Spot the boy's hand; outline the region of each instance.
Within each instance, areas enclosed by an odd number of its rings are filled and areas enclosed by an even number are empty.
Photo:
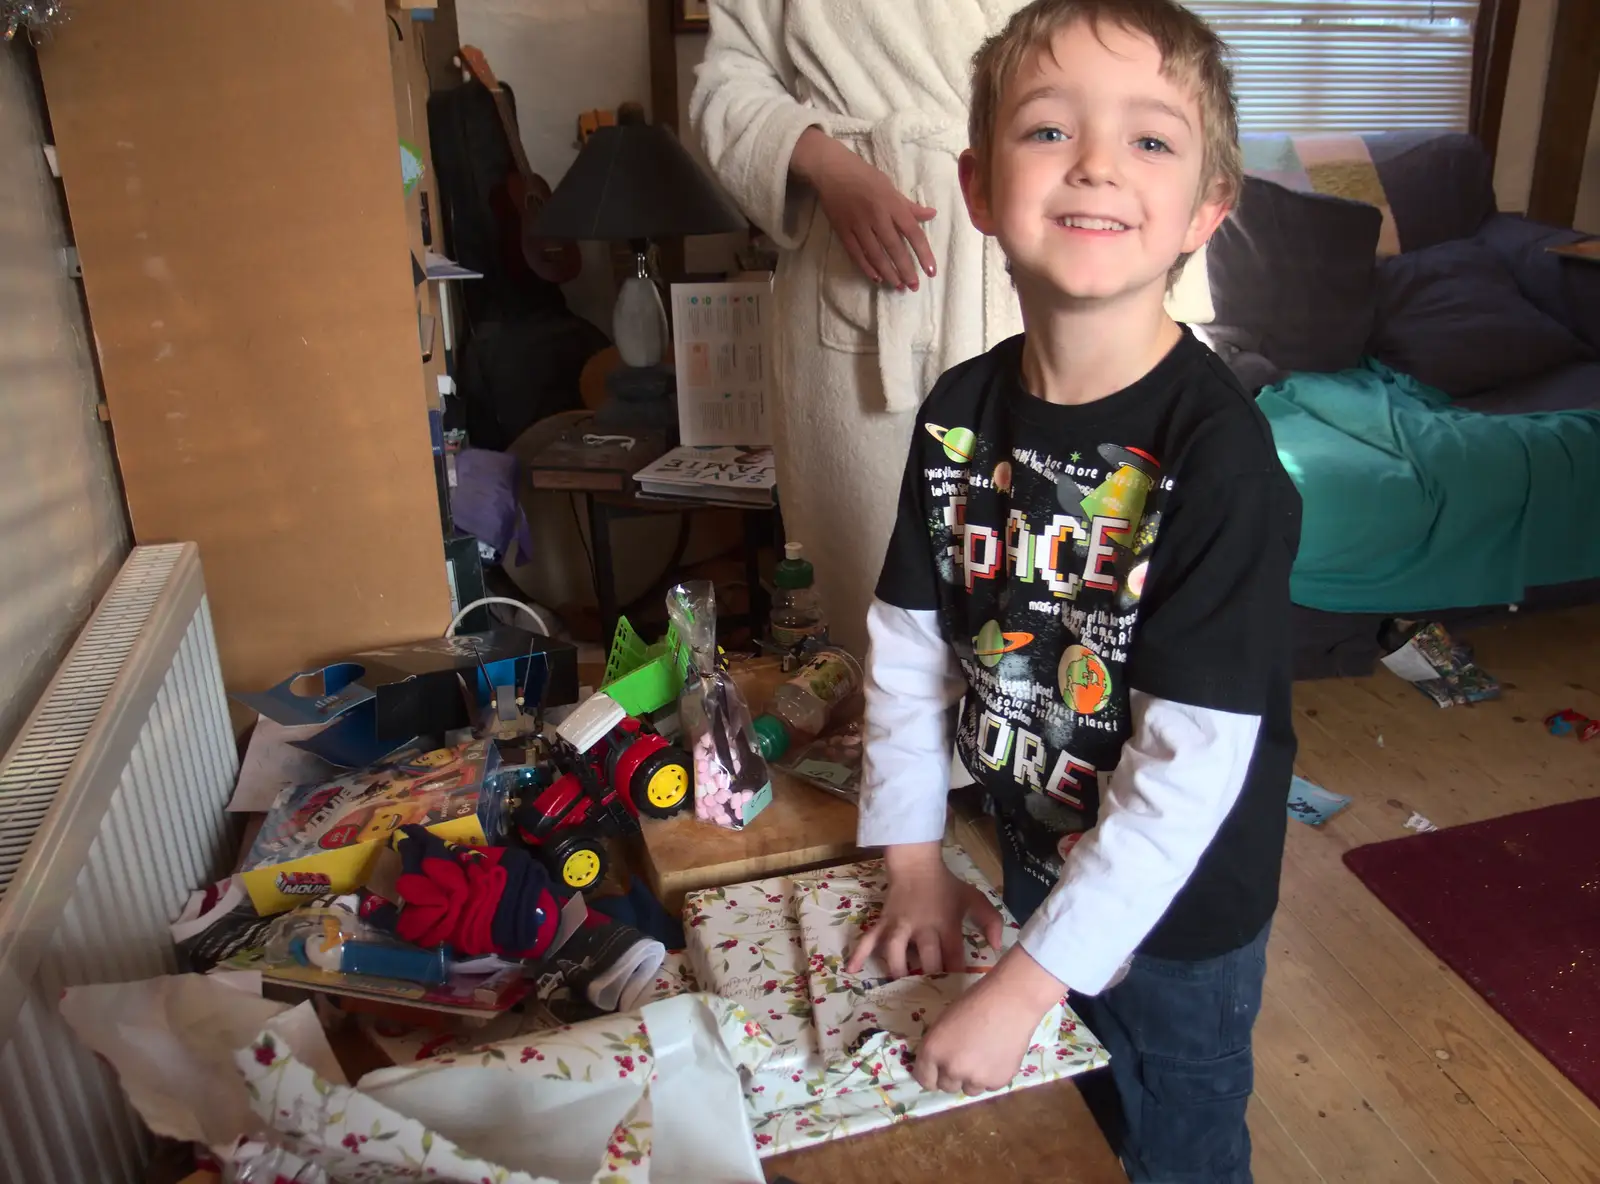
[[[1007,952],[998,965],[945,1011],[925,1036],[912,1070],[916,1079],[925,1089],[974,1095],[1005,1086],[1016,1076],[1037,1025],[1049,1009],[1066,994],[1066,987],[1018,946]]]
[[[893,979],[908,974],[908,952],[914,946],[922,973],[961,972],[965,964],[962,929],[964,919],[970,915],[994,950],[1001,949],[1002,920],[997,910],[977,889],[954,876],[944,865],[939,842],[889,846],[885,858],[891,884],[879,922],[862,937],[845,966],[850,973],[858,973],[874,950],[883,958]]]

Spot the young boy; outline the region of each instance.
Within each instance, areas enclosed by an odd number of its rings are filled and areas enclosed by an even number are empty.
[[[1251,1030],[1260,1004],[1268,926],[1276,904],[1294,740],[1290,717],[1288,576],[1299,538],[1299,498],[1278,460],[1266,421],[1220,361],[1162,308],[1171,272],[1217,228],[1241,187],[1234,101],[1220,43],[1200,20],[1170,0],[1035,0],[979,51],[962,180],[972,222],[1005,249],[1023,312],[1026,333],[944,374],[918,416],[895,529],[869,620],[867,746],[859,841],[887,847],[890,888],[882,919],[851,956],[856,969],[875,951],[898,976],[913,950],[924,972],[957,966],[964,915],[998,939],[998,918],[941,864],[952,706],[966,696],[954,737],[962,762],[990,796],[1002,839],[1006,903],[1024,924],[1019,943],[928,1032],[915,1069],[924,1087],[975,1093],[1012,1079],[1037,1021],[1065,993],[1111,1054],[1110,1079],[1084,1091],[1133,1181],[1249,1181],[1246,1103],[1252,1088]]]

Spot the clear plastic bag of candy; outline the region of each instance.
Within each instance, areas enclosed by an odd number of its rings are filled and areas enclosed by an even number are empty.
[[[715,592],[710,582],[698,581],[676,586],[667,593],[667,608],[680,637],[692,653],[692,664],[679,700],[680,722],[694,763],[696,817],[734,830],[744,827],[772,800],[769,770],[760,753],[750,711],[734,682],[719,660],[716,638]]]

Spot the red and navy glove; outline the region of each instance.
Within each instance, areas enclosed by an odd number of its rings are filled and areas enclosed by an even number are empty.
[[[450,945],[456,954],[470,958],[493,954],[512,960],[539,957],[551,946],[558,928],[562,901],[552,890],[548,872],[527,852],[519,848],[455,846],[417,825],[403,827],[394,840],[402,861],[402,871],[396,882],[402,903],[394,928],[401,939],[426,947]]]

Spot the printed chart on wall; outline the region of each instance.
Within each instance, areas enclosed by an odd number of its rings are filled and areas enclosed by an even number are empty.
[[[684,446],[771,445],[767,408],[771,393],[771,285],[765,281],[672,285],[673,337],[676,363],[680,436]]]

